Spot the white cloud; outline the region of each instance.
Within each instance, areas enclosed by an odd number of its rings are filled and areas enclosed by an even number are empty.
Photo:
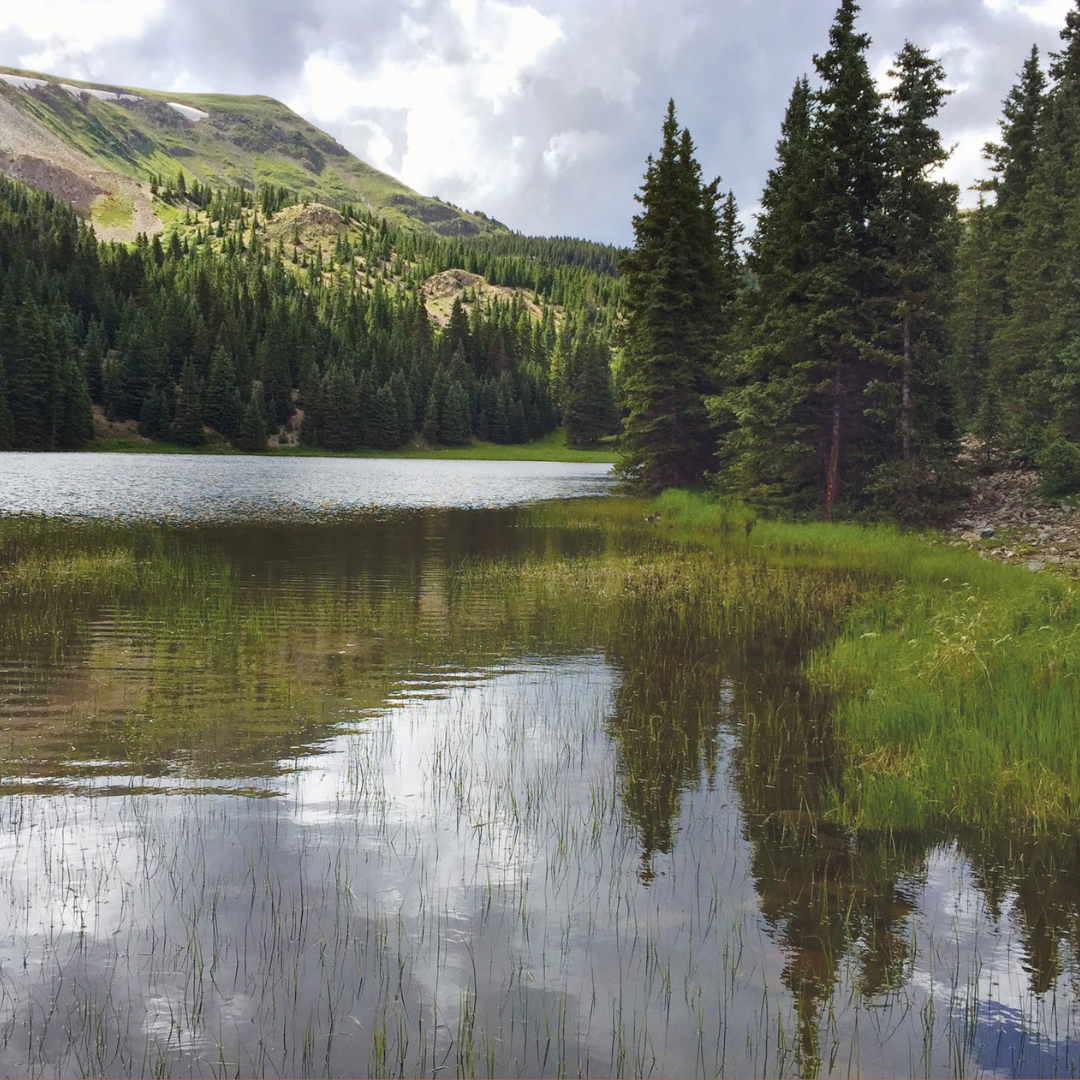
[[[487,118],[500,116],[524,91],[524,80],[539,68],[546,54],[564,36],[556,20],[541,15],[534,7],[516,7],[498,0],[452,0],[451,7],[465,54],[436,50],[426,26],[408,17],[403,25],[414,51],[409,56],[387,55],[371,70],[359,71],[332,47],[314,50],[304,63],[299,89],[289,105],[318,122],[366,127],[375,139],[366,141],[368,152],[387,162],[395,149],[386,129],[351,117],[357,109],[391,109],[405,112],[405,144],[397,174],[409,185],[429,195],[448,180],[469,188],[471,205],[481,205],[484,197],[515,190],[525,173],[526,141],[515,137],[495,145],[486,133]]]
[[[583,131],[572,129],[552,134],[542,155],[544,169],[553,179],[575,165],[583,158],[597,153],[609,141],[602,133],[595,131]]]
[[[89,51],[111,41],[138,39],[166,10],[165,0],[40,0],[32,4],[6,3],[0,10],[0,32],[18,30],[38,45],[36,56],[45,63],[50,58],[72,50]],[[22,63],[29,63],[29,57],[22,57]]]
[[[1074,6],[1072,0],[1037,0],[1028,4],[1020,0],[984,0],[987,7],[996,12],[1018,12],[1039,23],[1057,28],[1063,26],[1066,13]]]
[[[693,134],[705,174],[721,174],[744,208],[754,207],[770,166],[786,99],[796,76],[813,71],[812,56],[827,47],[828,24],[837,1],[822,5],[795,0],[626,0],[608,4],[561,0],[349,0],[44,0],[32,5],[0,0],[0,61],[69,76],[166,90],[266,94],[280,98],[368,161],[421,191],[484,210],[524,231],[573,234],[626,242],[646,155],[658,147],[663,109],[671,95]],[[863,0],[860,24],[873,37],[871,63],[880,80],[906,37],[940,57],[955,91],[940,116],[943,138],[958,147],[946,172],[964,188],[987,172],[980,153],[1032,41],[1045,53],[1058,46],[1058,30],[1075,0]]]

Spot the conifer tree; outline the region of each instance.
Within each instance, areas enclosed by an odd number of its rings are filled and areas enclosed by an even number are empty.
[[[277,335],[267,331],[260,341],[256,355],[256,364],[260,379],[263,383],[267,401],[267,408],[270,420],[275,428],[286,423],[293,410],[291,391],[293,383],[286,354]]]
[[[462,445],[470,442],[471,426],[468,397],[464,389],[458,381],[454,380],[450,383],[443,402],[439,420],[439,440],[448,445]]]
[[[1001,140],[997,143],[988,143],[984,151],[996,176],[991,186],[996,193],[997,218],[1000,226],[1008,230],[1015,228],[1020,210],[1035,171],[1043,134],[1042,128],[1046,103],[1046,80],[1042,70],[1038,47],[1033,46],[1015,85],[1003,103],[1003,116],[999,121]]]
[[[333,362],[322,376],[319,407],[315,415],[319,434],[319,445],[329,449],[345,450],[353,449],[359,444],[358,389],[356,379],[351,369],[341,362]]]
[[[173,436],[176,442],[185,446],[198,446],[203,444],[203,405],[200,378],[190,357],[183,365],[178,391],[176,417],[173,427]]]
[[[215,350],[211,358],[209,378],[204,398],[204,411],[206,423],[229,441],[235,436],[243,409],[238,387],[235,362],[220,344]]]
[[[267,450],[267,433],[265,396],[262,384],[257,380],[252,385],[251,394],[244,408],[234,443],[239,449],[249,452],[261,452]]]
[[[440,441],[439,422],[439,401],[434,387],[429,393],[425,410],[425,415],[422,427],[422,434],[425,441],[429,444],[436,444]]]
[[[708,402],[713,424],[721,437],[719,484],[753,504],[808,511],[819,497],[818,443],[815,410],[812,403],[817,343],[813,331],[814,294],[813,276],[825,253],[815,225],[816,187],[820,177],[819,151],[813,127],[813,98],[808,80],[804,76],[797,81],[789,99],[777,148],[777,164],[770,172],[762,198],[757,227],[749,245],[748,270],[754,284],[741,298],[742,332],[747,344],[728,366],[724,393]]]
[[[411,439],[414,433],[414,409],[406,377],[399,368],[391,378],[389,385],[394,398],[397,417],[397,446]]]
[[[1071,343],[1080,336],[1080,307],[1073,302],[1080,268],[1080,246],[1071,241],[1080,226],[1080,161],[1076,160],[1080,144],[1080,8],[1069,12],[1061,34],[1063,50],[1053,55],[1050,71],[1052,83],[1035,126],[1034,164],[1018,209],[1009,203],[995,218],[1003,227],[1016,221],[1003,252],[1008,260],[1005,290],[1006,312],[993,344],[992,377],[999,386],[1010,386],[1008,409],[1015,442],[1032,429],[1044,430],[1061,404],[1056,385],[1062,372],[1062,361],[1074,351]]]
[[[148,439],[163,441],[169,438],[172,416],[170,401],[164,388],[160,385],[155,385],[144,399],[140,411],[138,427],[139,434]]]
[[[934,175],[949,157],[934,123],[946,95],[944,70],[926,52],[907,42],[889,75],[897,81],[889,96],[895,108],[886,118],[888,172],[882,195],[881,221],[888,280],[886,315],[894,330],[886,346],[887,375],[866,390],[885,432],[884,459],[871,483],[879,503],[906,518],[925,514],[930,499],[940,500],[950,494],[946,480],[957,451],[955,401],[948,369],[947,319],[952,300],[956,236],[956,186]]]
[[[624,391],[626,412],[620,468],[628,478],[648,491],[687,485],[701,479],[714,462],[714,447],[703,396],[710,387],[712,353],[717,329],[719,261],[717,183],[703,184],[689,131],[679,131],[673,102],[669,102],[659,155],[649,160],[641,192],[637,197],[643,211],[634,218],[635,247],[621,262],[626,289],[627,326],[624,347]]]
[[[813,276],[814,320],[824,391],[817,435],[819,445],[823,511],[830,518],[849,481],[855,487],[854,496],[877,455],[872,448],[869,462],[862,452],[877,436],[866,421],[865,388],[879,373],[873,350],[873,339],[880,308],[881,277],[880,198],[885,175],[885,150],[880,97],[865,57],[871,39],[855,29],[859,5],[853,0],[842,0],[829,33],[830,49],[813,59],[823,85],[816,95],[816,140],[819,148],[820,182],[815,186],[817,226],[822,232],[820,248],[824,257]]]
[[[592,444],[615,429],[616,423],[610,371],[610,349],[594,339],[587,339],[578,346],[564,419],[568,444],[582,446]]]
[[[17,444],[14,426],[8,400],[7,385],[5,367],[0,356],[0,450],[9,450],[14,448]]]
[[[382,384],[372,398],[371,418],[365,442],[378,449],[391,449],[401,444],[400,423],[398,409],[393,392],[389,384]]]
[[[103,399],[103,363],[108,350],[108,338],[102,323],[95,317],[90,320],[83,346],[83,351],[88,389],[93,401],[101,403]]]
[[[994,335],[1000,319],[1000,294],[996,282],[996,261],[992,228],[993,209],[981,195],[977,207],[961,217],[957,263],[956,292],[950,334],[954,350],[954,366],[965,415],[970,418],[978,411],[983,394],[988,387]]]
[[[85,371],[73,348],[62,363],[60,376],[61,380],[59,410],[55,444],[60,449],[76,449],[92,438],[94,433],[91,401]],[[0,406],[0,428],[3,422],[3,410]]]

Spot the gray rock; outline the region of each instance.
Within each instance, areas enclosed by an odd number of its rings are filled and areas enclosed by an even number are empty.
[[[1026,565],[1027,569],[1032,572],[1038,572],[1045,569],[1044,563],[1038,560],[1032,559],[1027,562]]]

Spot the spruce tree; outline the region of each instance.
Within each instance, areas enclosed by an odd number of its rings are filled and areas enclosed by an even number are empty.
[[[429,393],[425,410],[425,415],[421,431],[425,442],[432,445],[440,442],[439,419],[440,406],[436,392],[433,388]]]
[[[61,364],[61,377],[59,412],[55,444],[60,449],[76,449],[91,439],[94,433],[91,400],[85,370],[76,353],[73,349]],[[3,413],[0,407],[0,429],[3,422]]]
[[[256,365],[259,372],[259,378],[263,383],[267,400],[267,410],[274,428],[284,425],[288,420],[293,410],[292,397],[292,378],[286,352],[279,338],[269,331],[262,336],[256,355]]]
[[[865,389],[880,373],[872,346],[877,322],[881,315],[881,240],[878,230],[881,191],[885,176],[885,148],[880,97],[865,57],[871,39],[855,29],[859,5],[853,0],[842,0],[829,34],[830,49],[813,59],[823,85],[816,95],[816,139],[819,149],[820,181],[815,186],[817,228],[821,230],[821,250],[824,257],[813,274],[814,322],[820,366],[815,375],[823,384],[817,434],[824,515],[830,518],[848,483],[853,487],[851,502],[856,502],[864,477],[879,456],[873,444],[878,436],[867,419]]]
[[[9,404],[19,445],[32,449],[46,450],[53,448],[55,436],[53,414],[58,378],[55,340],[47,313],[35,301],[27,299],[17,310],[15,336],[5,343],[5,352],[9,355],[7,376]]]
[[[264,452],[267,448],[267,430],[265,396],[262,384],[256,380],[252,385],[251,394],[244,408],[234,443],[239,449],[249,452]]]
[[[965,413],[968,419],[976,414],[989,379],[994,334],[1000,319],[1000,294],[996,284],[996,262],[993,238],[993,208],[980,196],[978,207],[961,215],[956,277],[956,292],[950,332],[954,353],[954,366]]]
[[[89,393],[93,401],[99,403],[103,402],[103,363],[108,350],[108,338],[102,323],[96,318],[91,318],[83,345],[83,353]]]
[[[169,439],[172,417],[171,405],[165,389],[160,385],[155,385],[143,400],[140,412],[138,427],[139,434],[148,439],[163,441]]]
[[[1008,260],[1005,289],[1006,312],[993,344],[992,377],[998,385],[1011,387],[1007,408],[1015,442],[1033,428],[1043,430],[1061,403],[1055,385],[1061,373],[1061,361],[1073,352],[1072,342],[1080,337],[1080,307],[1074,302],[1076,281],[1080,278],[1080,247],[1072,239],[1080,226],[1080,159],[1080,9],[1067,14],[1062,51],[1053,55],[1050,71],[1052,84],[1038,118],[1032,170],[1018,208],[1008,204],[997,217],[1007,238],[1002,256]]]
[[[323,374],[319,398],[319,405],[315,415],[319,436],[319,444],[327,449],[346,450],[356,448],[360,441],[357,381],[350,367],[340,362],[333,362]]]
[[[1046,104],[1046,79],[1042,70],[1038,48],[1033,46],[1016,83],[1003,103],[1003,115],[999,122],[1001,142],[987,144],[984,152],[996,176],[991,186],[996,193],[997,218],[1000,227],[1009,230],[1015,228],[1020,210],[1035,171],[1043,136],[1042,129]]]
[[[944,70],[926,52],[907,42],[889,75],[897,81],[889,96],[895,109],[886,118],[888,173],[882,196],[881,222],[887,272],[887,303],[884,313],[894,330],[877,341],[886,345],[884,362],[889,369],[883,379],[867,388],[867,396],[884,429],[883,461],[869,485],[881,506],[908,518],[927,513],[929,500],[939,501],[952,494],[947,477],[953,472],[958,418],[948,367],[947,319],[952,301],[956,237],[957,187],[934,175],[949,157],[934,123],[946,95]]]
[[[183,365],[179,386],[175,421],[173,427],[173,436],[175,441],[184,446],[199,446],[203,444],[203,412],[202,391],[199,376],[190,357]]]
[[[9,450],[15,448],[17,444],[15,430],[8,400],[7,385],[5,367],[0,356],[0,450]]]
[[[449,445],[466,445],[471,439],[471,427],[468,397],[460,383],[455,380],[449,384],[442,406],[439,422],[439,433],[440,441]]]
[[[243,408],[238,387],[235,361],[220,344],[215,350],[211,358],[209,378],[204,397],[204,417],[207,424],[228,440],[232,440],[236,433]]]
[[[623,388],[626,412],[620,469],[627,478],[648,491],[684,486],[701,479],[714,462],[714,447],[703,396],[711,388],[710,369],[717,325],[719,263],[717,181],[703,185],[689,132],[679,130],[673,101],[669,103],[659,155],[649,160],[641,192],[637,197],[643,211],[634,217],[635,247],[621,261],[626,290],[626,323]]]
[[[389,384],[382,384],[373,396],[370,424],[366,440],[372,447],[379,449],[392,449],[402,443],[398,408],[393,392]]]
[[[406,377],[400,368],[391,376],[390,387],[394,398],[397,416],[397,429],[398,441],[396,445],[407,442],[412,438],[415,431],[414,424],[414,409]]]
[[[591,445],[614,430],[616,422],[610,370],[610,349],[594,339],[587,339],[578,348],[564,421],[568,444],[578,446]]]
[[[708,402],[714,425],[721,436],[719,484],[752,504],[796,510],[811,510],[819,496],[817,415],[814,406],[817,343],[813,330],[815,295],[813,279],[818,264],[824,259],[823,241],[816,229],[816,188],[821,176],[820,151],[814,132],[812,91],[804,76],[797,81],[789,99],[777,148],[777,164],[770,172],[762,198],[757,227],[749,245],[748,270],[754,286],[742,296],[742,332],[748,344],[728,366],[723,394]]]

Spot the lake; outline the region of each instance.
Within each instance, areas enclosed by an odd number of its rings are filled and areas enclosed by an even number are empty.
[[[611,488],[605,465],[111,455],[0,454],[0,875],[0,1075],[361,1076],[1074,1075],[1078,1069],[1080,869],[1072,839],[968,834],[853,836],[826,823],[831,786],[839,781],[826,704],[809,696],[799,665],[814,642],[765,615],[720,629],[687,607],[606,603],[605,559],[642,571],[664,543],[634,529],[608,529],[588,507]]]

